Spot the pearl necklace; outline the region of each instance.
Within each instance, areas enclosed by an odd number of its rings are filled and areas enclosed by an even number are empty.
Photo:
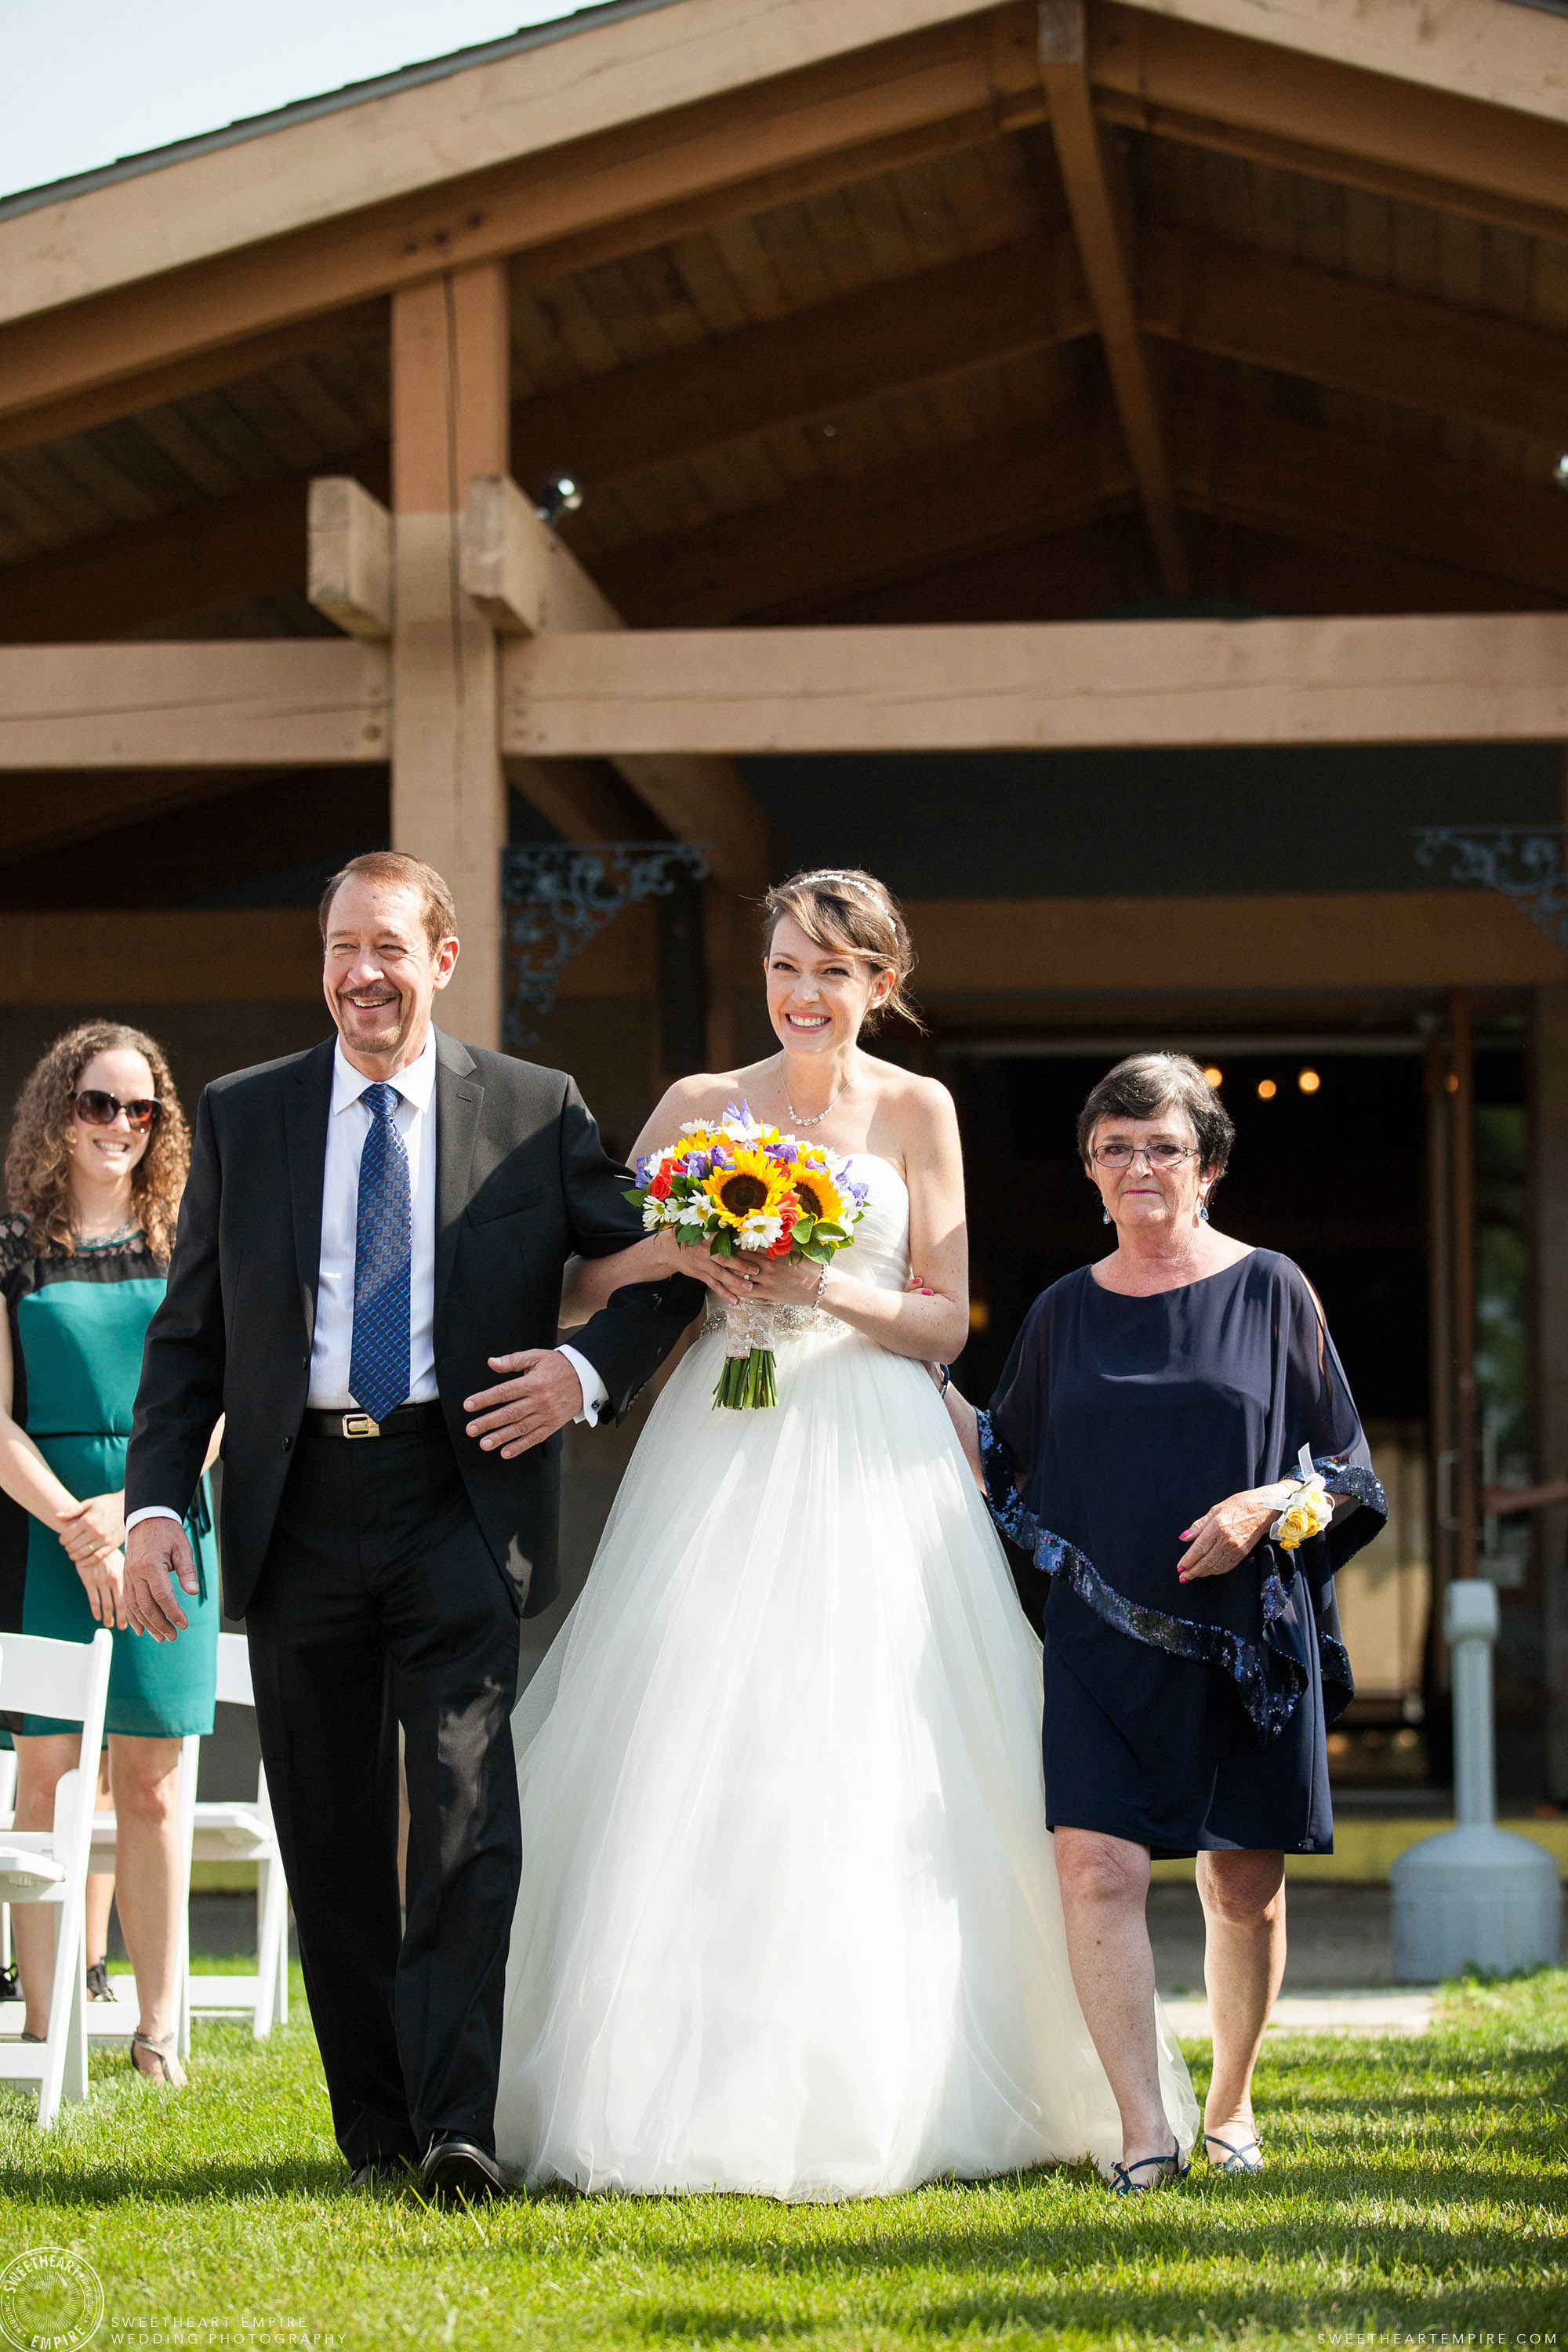
[[[796,1127],[809,1129],[823,1123],[847,1090],[849,1081],[846,1080],[822,1113],[808,1118],[796,1111],[789,1097],[786,1080],[784,1076],[784,1066],[781,1059],[780,1078],[790,1118]]]

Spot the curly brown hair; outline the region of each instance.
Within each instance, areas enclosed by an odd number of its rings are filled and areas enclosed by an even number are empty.
[[[153,1257],[166,1261],[172,1251],[179,1204],[190,1162],[189,1133],[164,1053],[157,1042],[134,1027],[104,1019],[80,1024],[57,1038],[33,1069],[16,1098],[5,1162],[5,1181],[10,1208],[29,1219],[28,1248],[35,1255],[70,1255],[74,1251],[69,1199],[70,1145],[75,1097],[81,1073],[98,1054],[114,1050],[138,1051],[149,1064],[162,1112],[142,1157],[132,1173],[132,1201]]]

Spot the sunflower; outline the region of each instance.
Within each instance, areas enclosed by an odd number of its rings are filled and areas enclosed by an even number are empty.
[[[847,1196],[837,1188],[825,1164],[801,1163],[793,1179],[793,1190],[804,1212],[814,1220],[836,1224],[841,1223],[848,1203]]]
[[[764,1150],[748,1144],[733,1144],[726,1154],[734,1165],[713,1169],[700,1189],[712,1203],[720,1223],[736,1232],[752,1228],[755,1218],[775,1218],[791,1191],[790,1171],[778,1165]]]

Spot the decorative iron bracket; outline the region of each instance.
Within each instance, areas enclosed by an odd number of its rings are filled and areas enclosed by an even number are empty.
[[[651,898],[670,897],[684,879],[699,883],[709,876],[709,863],[700,848],[687,844],[625,842],[592,845],[553,844],[507,847],[502,854],[504,1042],[515,1051],[537,1042],[537,1023],[551,1013],[565,966],[626,908]]]
[[[1476,882],[1503,893],[1562,949],[1568,952],[1568,825],[1448,825],[1417,828],[1416,862],[1429,866],[1445,853],[1454,860],[1449,875],[1456,881]]]

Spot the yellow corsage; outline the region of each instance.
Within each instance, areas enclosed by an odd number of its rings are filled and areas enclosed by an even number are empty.
[[[1270,1528],[1270,1536],[1282,1550],[1294,1551],[1301,1543],[1323,1532],[1333,1518],[1334,1500],[1328,1495],[1321,1474],[1316,1472],[1294,1486],[1284,1508]]]

